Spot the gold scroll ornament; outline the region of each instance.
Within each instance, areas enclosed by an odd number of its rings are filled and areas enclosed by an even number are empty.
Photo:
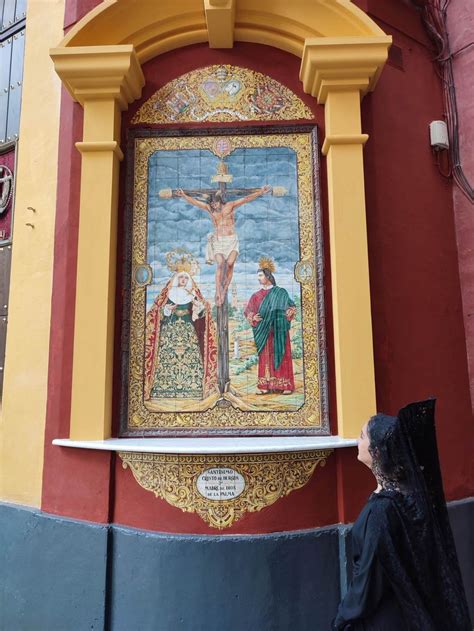
[[[295,490],[303,487],[309,480],[318,465],[325,466],[327,459],[333,450],[308,451],[261,454],[191,455],[162,454],[127,452],[118,452],[125,470],[128,466],[140,486],[185,512],[196,512],[209,526],[219,529],[229,528],[246,513],[259,511]],[[212,468],[230,468],[245,478],[245,486],[238,496],[232,499],[220,500],[208,499],[198,491],[197,482],[200,475]]]

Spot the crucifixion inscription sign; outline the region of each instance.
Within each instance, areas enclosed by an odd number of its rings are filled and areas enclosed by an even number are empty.
[[[210,500],[225,501],[237,498],[245,489],[246,484],[245,479],[239,472],[232,468],[217,467],[208,469],[198,476],[196,483],[198,492],[204,497]]]

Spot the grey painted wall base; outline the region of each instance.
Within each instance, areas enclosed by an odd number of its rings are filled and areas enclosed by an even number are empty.
[[[114,529],[114,547],[121,552],[114,556],[112,591],[114,595],[112,608],[111,625],[114,630],[145,629],[165,631],[275,631],[328,629],[339,599],[339,567],[337,529],[324,529],[287,535],[248,537],[204,537],[200,538],[159,536]],[[130,575],[138,578],[132,588],[128,579]]]
[[[455,541],[462,574],[472,622],[474,627],[474,498],[468,498],[468,499],[452,502],[448,504],[449,511],[449,515]]]
[[[50,516],[40,512],[20,507],[0,503],[0,631],[51,631],[102,630],[104,626],[104,606],[106,589],[107,527]]]
[[[328,631],[341,595],[346,590],[350,544],[349,527],[340,526],[282,534],[251,536],[202,536],[164,535],[115,526],[108,527],[50,516],[37,511],[0,503],[0,631],[80,631],[84,630],[137,631]],[[474,498],[450,504],[450,513],[467,591],[474,612]]]

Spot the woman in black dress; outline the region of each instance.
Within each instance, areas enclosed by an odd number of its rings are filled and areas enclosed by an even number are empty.
[[[396,417],[379,414],[371,418],[361,431],[358,459],[372,469],[378,485],[352,528],[352,538],[354,569],[352,581],[333,623],[333,629],[339,631],[471,631],[471,625],[446,507],[439,464],[434,421],[434,399],[409,405],[402,409]]]

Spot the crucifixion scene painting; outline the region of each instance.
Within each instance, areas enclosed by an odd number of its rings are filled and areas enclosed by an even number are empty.
[[[304,314],[302,288],[306,280],[315,280],[314,243],[306,244],[313,256],[304,262],[302,241],[298,173],[298,152],[290,145],[268,146],[251,136],[246,139],[219,136],[196,140],[191,147],[182,139],[181,147],[167,138],[153,151],[146,151],[147,188],[138,194],[146,210],[146,256],[143,263],[145,298],[144,302],[143,387],[143,404],[148,412],[188,413],[215,410],[254,412],[295,412],[302,409],[308,396],[309,376],[316,358],[304,360],[303,325],[306,317],[309,332],[314,313]],[[309,226],[305,226],[306,235],[314,235]]]

